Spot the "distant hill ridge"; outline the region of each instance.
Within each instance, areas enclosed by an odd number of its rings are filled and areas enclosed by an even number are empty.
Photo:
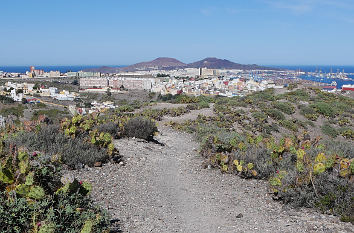
[[[246,65],[232,62],[228,60],[224,59],[220,59],[213,57],[209,57],[211,58],[206,58],[200,61],[188,64],[187,66],[191,68],[203,68],[205,67],[211,69],[235,69],[250,70],[254,70],[259,69],[266,70],[273,69],[271,68],[259,66],[255,64],[250,65]]]
[[[164,57],[160,57],[152,61],[137,63],[133,65],[126,67],[121,68],[122,71],[130,71],[141,70],[160,69],[166,69],[177,68],[181,68],[186,66],[186,64],[178,60],[173,58]]]
[[[225,59],[220,59],[213,57],[206,58],[202,60],[188,64],[186,64],[174,58],[160,57],[156,59],[151,61],[137,63],[129,66],[123,67],[109,67],[105,66],[97,68],[88,69],[84,71],[91,71],[105,73],[131,72],[135,71],[144,70],[154,70],[158,69],[163,70],[167,70],[187,68],[198,68],[221,69],[231,69],[254,70],[276,70],[275,68],[271,68],[267,67],[259,66],[255,64],[248,65],[236,63],[230,61]]]

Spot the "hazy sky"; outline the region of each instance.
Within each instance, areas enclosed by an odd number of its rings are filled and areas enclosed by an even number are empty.
[[[209,57],[225,58],[239,63],[278,64],[354,65],[354,0],[123,0],[0,0],[0,65],[115,65],[124,65],[152,59],[163,56],[174,57],[186,63]]]

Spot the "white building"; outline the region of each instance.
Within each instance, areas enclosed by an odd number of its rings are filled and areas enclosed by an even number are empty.
[[[11,98],[15,101],[19,102],[22,101],[23,97],[23,93],[16,93],[16,91],[17,90],[13,89],[11,91]]]
[[[49,90],[50,96],[54,97],[58,92],[58,89],[55,87],[49,87]]]

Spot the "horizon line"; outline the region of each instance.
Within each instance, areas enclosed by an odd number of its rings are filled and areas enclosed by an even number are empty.
[[[32,66],[45,67],[55,67],[66,66],[70,67],[81,66],[103,67],[103,66],[112,67],[124,67],[132,65],[137,63],[132,63],[134,64],[124,65],[118,65],[120,64],[115,65],[97,64],[60,64],[56,65],[50,64],[36,64],[16,65],[1,65],[0,63],[0,67],[28,67]],[[252,63],[252,65],[267,66],[330,66],[343,66],[354,67],[354,64],[348,65],[350,64],[266,64],[258,63],[260,64]],[[246,64],[246,63],[242,65],[250,65],[251,63],[250,64]]]

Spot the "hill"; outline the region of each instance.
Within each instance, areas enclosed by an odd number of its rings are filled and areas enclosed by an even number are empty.
[[[142,70],[146,71],[147,70],[169,70],[181,68],[198,68],[221,69],[229,69],[252,70],[279,70],[274,68],[260,66],[255,64],[243,64],[235,63],[231,61],[224,59],[220,59],[212,57],[206,58],[202,60],[188,64],[186,64],[174,58],[160,57],[156,59],[151,61],[137,63],[129,66],[123,67],[109,67],[105,66],[97,68],[84,70],[89,71],[105,73],[132,72]]]
[[[187,67],[192,68],[200,68],[219,69],[231,69],[250,70],[257,70],[255,69],[264,70],[274,70],[274,68],[265,67],[259,66],[255,64],[247,65],[236,63],[230,61],[225,59],[219,59],[214,57],[210,57],[193,63],[188,64]]]
[[[186,64],[178,60],[173,58],[164,57],[160,57],[151,61],[137,63],[129,66],[123,67],[111,67],[103,66],[98,68],[88,69],[84,70],[87,71],[98,72],[105,73],[113,73],[126,72],[130,72],[142,70],[149,70],[166,69],[166,70],[185,67],[187,65]]]
[[[164,69],[171,69],[184,67],[187,65],[186,64],[178,60],[173,58],[164,57],[160,57],[156,59],[151,61],[146,62],[142,62],[134,64],[133,65],[121,68],[120,70],[125,71],[147,70]]]

